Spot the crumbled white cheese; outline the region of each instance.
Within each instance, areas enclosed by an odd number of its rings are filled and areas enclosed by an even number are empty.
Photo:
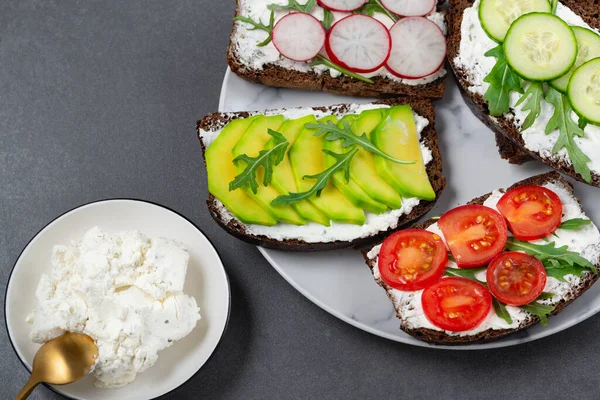
[[[189,257],[187,250],[174,241],[162,238],[149,238],[137,231],[124,232],[117,235],[109,235],[96,227],[89,230],[80,241],[67,245],[54,245],[52,257],[52,271],[50,275],[42,275],[36,292],[37,308],[27,319],[32,323],[31,340],[37,343],[44,343],[66,332],[79,332],[92,336],[99,350],[99,354],[94,370],[97,387],[120,387],[134,380],[136,375],[150,367],[156,362],[159,351],[170,346],[190,333],[200,318],[199,309],[194,298],[184,294],[183,290]]]

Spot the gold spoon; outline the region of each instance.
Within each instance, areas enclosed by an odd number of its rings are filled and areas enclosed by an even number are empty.
[[[31,377],[19,394],[16,396],[15,400],[21,400],[26,399],[37,385],[41,383],[45,383],[57,385],[62,385],[74,382],[83,378],[90,372],[98,356],[98,349],[92,338],[85,334],[73,333],[67,333],[46,343],[39,349],[34,358],[33,363],[33,369]]]

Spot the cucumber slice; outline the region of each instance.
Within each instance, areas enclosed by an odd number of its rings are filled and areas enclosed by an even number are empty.
[[[577,114],[588,122],[596,125],[600,125],[600,57],[587,62],[582,65],[573,73],[568,86],[568,96],[573,108]]]
[[[530,81],[547,81],[555,79],[567,73],[575,63],[578,50],[577,41],[572,29],[560,18],[551,13],[528,13],[520,17],[512,24],[505,38],[504,48],[508,64],[513,68],[517,74]]]
[[[578,52],[575,64],[568,73],[550,83],[554,88],[564,93],[566,93],[570,79],[573,73],[579,66],[592,59],[600,57],[600,35],[589,29],[573,26],[572,29],[576,37],[578,45]]]
[[[551,12],[551,6],[549,0],[481,0],[479,11],[479,18],[485,32],[494,40],[498,42],[503,42],[508,31],[512,23],[521,16],[533,12]]]

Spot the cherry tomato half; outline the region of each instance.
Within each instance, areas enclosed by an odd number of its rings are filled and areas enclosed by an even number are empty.
[[[489,313],[492,305],[492,296],[486,287],[476,281],[459,277],[445,278],[424,290],[422,297],[422,304],[425,316],[436,326],[447,331],[459,332],[472,329],[482,323]]]
[[[398,290],[411,291],[423,289],[440,280],[444,273],[448,259],[446,246],[440,236],[424,229],[407,229],[393,234],[384,241],[379,254],[378,265],[382,279],[387,285]]]
[[[451,210],[445,213],[438,222],[451,252],[460,268],[472,268],[485,265],[504,249],[508,234],[506,222],[500,214],[491,208],[480,205],[465,205]]]
[[[518,239],[527,241],[543,238],[551,234],[557,230],[561,223],[562,215],[562,205],[559,197],[552,191],[546,188],[538,186],[522,186],[509,191],[499,200],[497,207],[501,214],[505,217],[512,232]]]
[[[530,255],[519,252],[507,252],[501,254],[494,258],[487,268],[486,279],[490,292],[501,302],[508,305],[517,306],[525,305],[530,303],[540,296],[546,284],[546,271],[541,261]]]

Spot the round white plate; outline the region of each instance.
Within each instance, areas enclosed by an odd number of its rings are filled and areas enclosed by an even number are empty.
[[[195,298],[201,310],[201,319],[194,330],[186,337],[169,348],[160,352],[158,360],[154,366],[137,376],[136,380],[121,389],[101,389],[94,386],[92,375],[70,385],[51,387],[56,391],[71,398],[88,400],[103,399],[136,400],[153,399],[168,393],[183,385],[204,365],[216,348],[224,333],[229,316],[230,302],[230,292],[228,280],[218,253],[200,229],[184,217],[165,207],[143,201],[127,199],[116,199],[99,201],[81,206],[62,215],[43,228],[28,244],[19,257],[10,276],[5,301],[5,312],[7,329],[15,351],[26,367],[31,371],[31,363],[39,346],[29,341],[30,326],[25,321],[26,315],[36,307],[35,293],[41,274],[51,272],[50,256],[54,244],[65,244],[80,239],[89,228],[97,226],[110,233],[136,229],[149,236],[162,236],[182,242],[191,254],[184,291]]]
[[[307,298],[333,315],[352,325],[376,335],[400,342],[419,346],[455,349],[480,349],[502,347],[530,341],[544,337],[573,326],[600,311],[600,284],[593,287],[558,316],[550,318],[547,328],[539,325],[494,342],[464,346],[434,346],[413,338],[401,331],[392,305],[385,293],[374,281],[360,253],[352,250],[308,254],[278,251],[258,248],[276,270],[294,287]],[[536,174],[546,172],[550,169],[539,161],[520,166],[511,165],[500,158],[495,145],[494,134],[474,116],[463,100],[453,77],[448,77],[445,95],[443,99],[436,102],[436,125],[444,162],[444,174],[447,180],[447,187],[430,215],[441,215],[444,211],[495,189],[508,186],[517,181]],[[325,93],[271,88],[247,82],[238,77],[228,69],[223,82],[219,106],[219,111],[246,111],[285,107],[310,106],[320,106],[351,102],[366,103],[371,99],[344,97]],[[576,194],[581,198],[588,215],[594,220],[600,222],[600,204],[592,197],[599,194],[599,189],[575,183]]]

